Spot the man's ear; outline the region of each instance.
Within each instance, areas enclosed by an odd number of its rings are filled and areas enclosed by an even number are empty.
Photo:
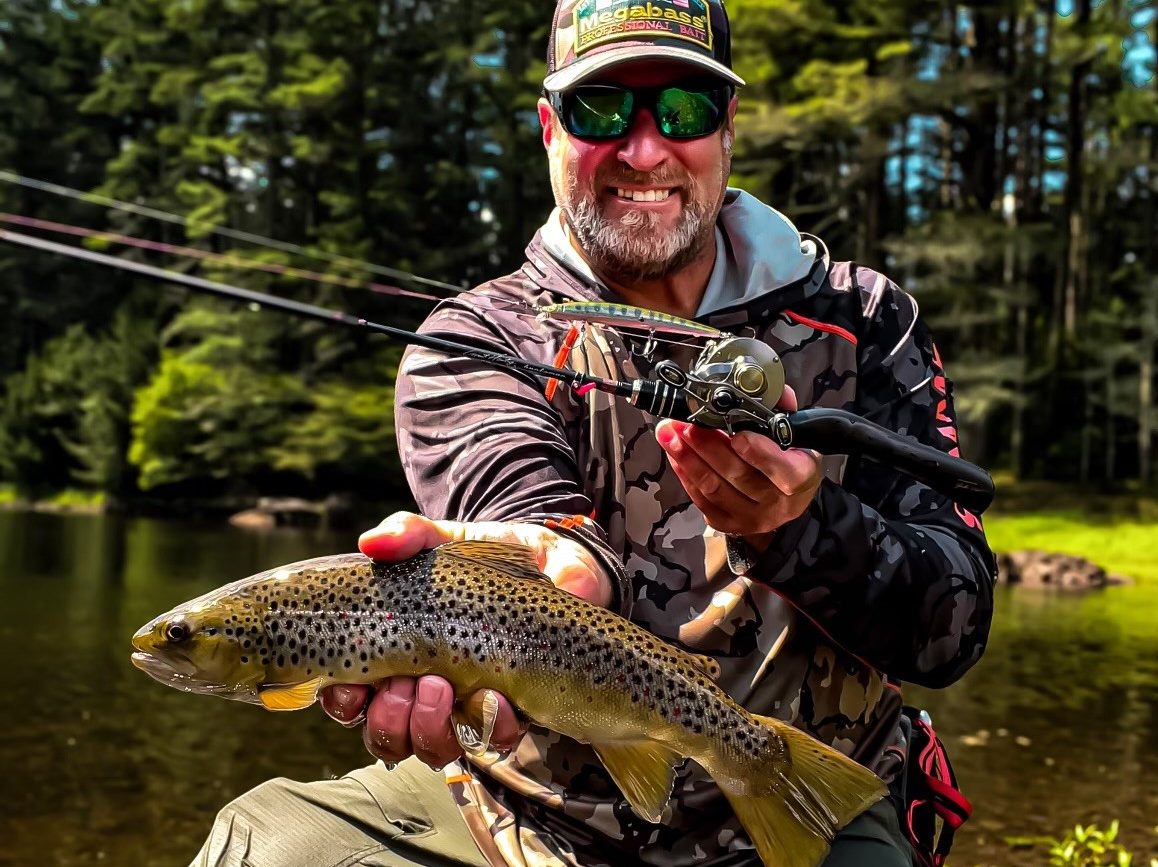
[[[735,118],[738,108],[738,95],[734,95],[729,103],[727,117],[726,127],[729,135],[734,141],[735,133]]]
[[[554,115],[553,110],[549,102],[544,98],[540,98],[538,102],[538,116],[542,131],[542,140],[545,149],[549,150],[552,142],[554,131],[554,126],[553,121]]]

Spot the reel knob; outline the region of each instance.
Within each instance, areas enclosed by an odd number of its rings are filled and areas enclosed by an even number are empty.
[[[736,397],[730,389],[726,388],[717,388],[712,392],[711,399],[711,405],[713,409],[725,413],[735,408],[738,404]]]

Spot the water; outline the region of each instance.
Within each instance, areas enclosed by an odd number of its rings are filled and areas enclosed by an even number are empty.
[[[128,635],[158,612],[233,578],[293,560],[354,549],[355,535],[291,530],[257,534],[214,525],[0,512],[0,849],[0,865],[124,865],[134,867],[185,865],[197,850],[220,806],[251,787],[278,775],[304,780],[339,775],[368,761],[358,734],[341,728],[317,710],[274,715],[253,706],[178,693],[154,683],[129,665]],[[1137,853],[1158,857],[1158,589],[1132,587],[1081,598],[1002,593],[993,643],[983,663],[947,692],[906,689],[906,696],[929,707],[976,809],[949,862],[953,865],[1045,865],[1042,851],[1015,851],[1003,839],[1012,835],[1054,835],[1076,822],[1122,820],[1126,843]]]

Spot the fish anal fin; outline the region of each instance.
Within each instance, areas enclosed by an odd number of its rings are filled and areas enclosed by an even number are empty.
[[[540,570],[534,551],[529,547],[520,543],[508,542],[464,540],[445,543],[434,549],[436,557],[451,557],[477,564],[482,564],[497,570],[520,577],[553,583]]]
[[[659,823],[669,802],[674,784],[676,769],[685,759],[666,745],[655,741],[639,741],[592,745],[611,777],[638,815],[651,823]]]
[[[740,821],[764,863],[785,867],[817,867],[825,857],[835,833],[886,795],[885,784],[876,774],[838,751],[780,720],[756,716],[757,721],[772,728],[786,741],[789,762],[770,784],[752,786],[746,791],[729,791],[729,787],[722,787]]]
[[[282,686],[278,685],[265,687],[259,691],[258,696],[263,706],[267,709],[273,711],[289,711],[303,709],[313,704],[316,700],[318,691],[322,685],[324,678],[318,677],[298,684]]]

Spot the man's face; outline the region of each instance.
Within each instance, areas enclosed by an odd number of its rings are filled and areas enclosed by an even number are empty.
[[[724,127],[714,134],[691,140],[668,140],[660,134],[650,110],[640,109],[623,137],[608,141],[591,141],[569,136],[546,101],[541,99],[539,109],[555,199],[577,241],[594,265],[608,276],[626,282],[664,277],[686,266],[713,240],[715,221],[721,207],[730,170],[736,101],[733,97]],[[675,63],[622,65],[589,82],[633,87],[649,87],[675,83],[688,77],[689,67]],[[659,201],[639,201],[628,196],[642,192],[658,194]]]

